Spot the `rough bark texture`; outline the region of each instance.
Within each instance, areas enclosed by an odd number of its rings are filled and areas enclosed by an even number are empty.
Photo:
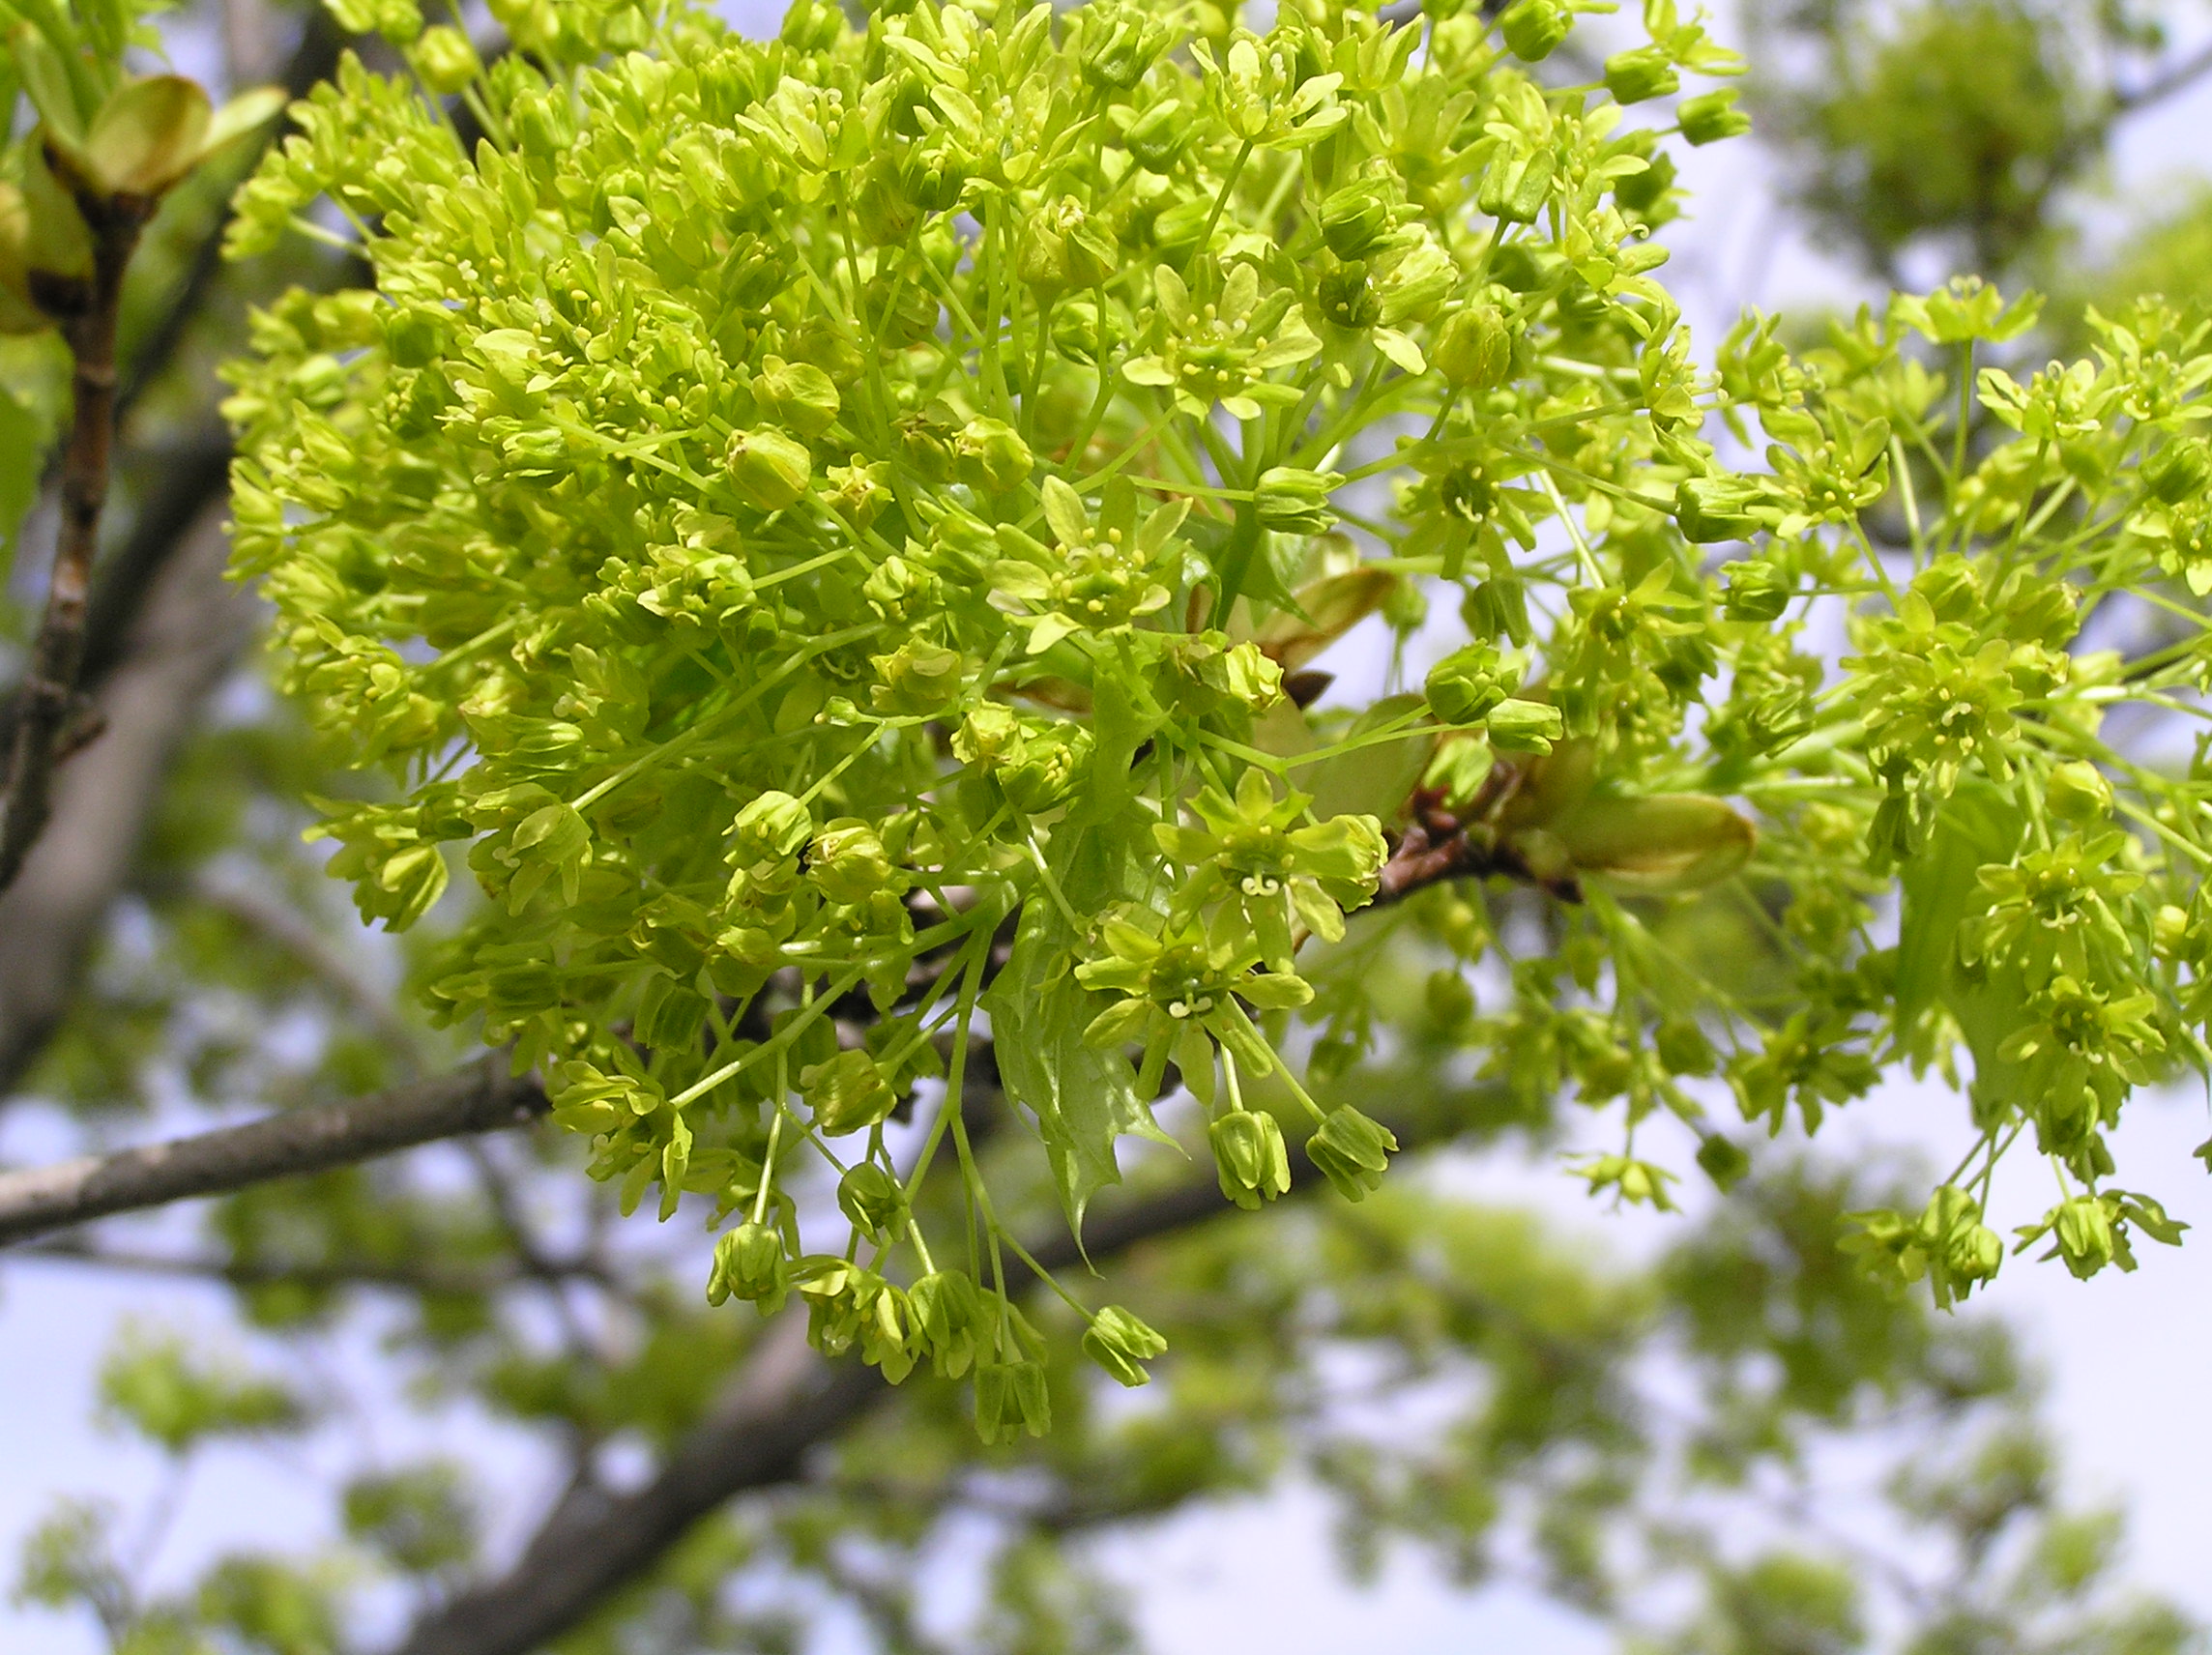
[[[309,1107],[169,1143],[0,1176],[0,1244],[22,1240],[95,1218],[353,1163],[437,1140],[509,1126],[543,1112],[546,1100],[535,1081],[509,1079],[505,1054],[492,1054],[457,1072],[371,1096]]]

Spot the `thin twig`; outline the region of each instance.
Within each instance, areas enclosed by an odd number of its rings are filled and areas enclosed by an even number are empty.
[[[62,330],[73,358],[73,421],[63,465],[60,528],[44,615],[23,682],[4,818],[0,818],[0,891],[13,883],[50,815],[53,774],[59,742],[74,698],[83,655],[91,572],[109,483],[115,428],[116,334],[124,276],[156,200],[132,195],[101,196],[80,188],[73,194],[93,241],[93,275],[83,289],[41,295],[42,305],[66,317]]]

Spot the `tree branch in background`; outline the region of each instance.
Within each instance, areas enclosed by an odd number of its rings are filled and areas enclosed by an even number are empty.
[[[620,1495],[592,1485],[573,1488],[559,1501],[508,1575],[433,1610],[420,1621],[393,1655],[523,1655],[576,1628],[607,1598],[654,1567],[698,1523],[736,1495],[798,1480],[811,1453],[892,1394],[879,1372],[854,1359],[830,1362],[808,1348],[804,1313],[795,1308],[773,1322],[723,1399],[671,1449],[658,1474],[642,1488]],[[1208,1175],[1097,1212],[1085,1231],[1089,1260],[1094,1263],[1232,1211]],[[1083,1263],[1085,1255],[1065,1227],[1057,1227],[1029,1248],[1038,1265],[1054,1272]],[[1444,1127],[1394,1120],[1389,1123],[1408,1149],[1444,1136]],[[1301,1149],[1291,1152],[1294,1189],[1308,1190],[1323,1180]]]
[[[0,1176],[0,1244],[30,1238],[87,1220],[358,1162],[445,1138],[504,1128],[542,1114],[546,1099],[534,1080],[508,1077],[506,1055],[496,1053],[451,1074],[369,1096],[295,1110],[245,1124],[159,1145]]]
[[[0,818],[0,891],[13,884],[51,814],[53,778],[63,730],[76,695],[99,530],[108,489],[115,428],[116,334],[124,276],[157,199],[118,191],[102,197],[83,188],[75,191],[77,208],[93,237],[92,276],[81,291],[42,297],[44,306],[67,318],[62,329],[73,362],[72,424],[63,463],[60,526],[44,614],[22,682],[4,816]]]
[[[116,558],[117,574],[103,578],[86,627],[85,682],[99,683],[95,708],[105,733],[65,767],[56,778],[51,829],[32,852],[16,885],[0,897],[0,1096],[17,1085],[67,1009],[95,939],[125,880],[173,757],[194,727],[206,698],[227,675],[252,636],[257,603],[223,576],[228,555],[219,455],[183,488],[175,501],[157,494]],[[129,577],[136,568],[154,571],[150,579]]]

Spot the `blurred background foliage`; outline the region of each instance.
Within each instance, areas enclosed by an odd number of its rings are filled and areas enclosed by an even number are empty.
[[[1431,891],[1358,967],[1402,979],[1384,1062],[1335,1077],[1340,1093],[1386,1100],[1441,1151],[1433,1169],[1354,1208],[1327,1196],[1184,1229],[1105,1263],[1112,1292],[1170,1336],[1149,1389],[1107,1396],[1067,1337],[1052,1340],[1054,1434],[1019,1447],[980,1448],[955,1385],[917,1375],[785,1487],[725,1506],[560,1643],[574,1655],[848,1647],[1072,1655],[1139,1649],[1143,1583],[1112,1573],[1112,1539],[1287,1485],[1321,1494],[1355,1580],[1411,1552],[1468,1586],[1505,1580],[1571,1608],[1631,1651],[1672,1655],[2153,1655],[2203,1646],[2185,1616],[2127,1588],[2120,1514],[2070,1505],[2032,1366],[1994,1315],[1942,1316],[1867,1284],[1834,1244],[1842,1212],[1887,1201],[1896,1171],[1777,1158],[1642,1264],[1597,1258],[1536,1216],[1469,1198],[1457,1170],[1485,1151],[1548,1152],[1567,1112],[1539,1051],[1470,1052],[1470,1006],[1423,990],[1429,973],[1487,928],[1544,922],[1524,896]],[[35,1267],[114,1271],[146,1284],[85,1410],[151,1444],[167,1470],[152,1507],[122,1511],[93,1491],[64,1490],[15,1564],[17,1604],[79,1619],[119,1655],[323,1655],[389,1647],[408,1621],[495,1568],[487,1537],[517,1529],[512,1475],[461,1452],[422,1460],[378,1454],[378,1413],[499,1420],[536,1442],[557,1484],[588,1489],[677,1446],[765,1339],[751,1312],[700,1300],[705,1238],[689,1225],[620,1224],[574,1144],[545,1129],[329,1174],[45,1245]],[[2203,7],[2148,0],[1935,1],[1753,0],[1725,23],[1753,59],[1756,120],[1805,233],[1875,282],[1923,283],[1963,269],[2055,293],[2037,350],[2064,349],[2081,309],[2158,290],[2182,305],[2212,297],[2212,180],[2115,202],[2105,164],[2124,125],[2212,73]],[[12,1105],[97,1147],[231,1109],[360,1092],[451,1064],[468,1042],[424,1025],[408,989],[439,944],[436,924],[398,940],[362,932],[302,835],[304,796],[352,791],[247,661],[197,707],[100,939]],[[160,559],[214,498],[185,484],[222,451],[215,369],[258,300],[342,276],[334,251],[222,269],[210,254],[241,159],[170,201],[139,260],[126,321],[128,444],[111,560]],[[222,1554],[195,1576],[162,1562],[176,1505],[210,1445],[243,1439],[328,1485],[329,1529],[287,1552]],[[329,19],[260,0],[191,0],[166,22],[179,65],[217,83],[327,73],[339,39]],[[53,426],[62,366],[50,341],[0,341],[0,450],[37,455]],[[37,463],[0,464],[0,510],[41,547],[51,531]],[[161,1319],[162,1284],[194,1277],[228,1285],[236,1325]],[[1752,934],[1695,909],[1673,921],[1755,961]],[[1138,1190],[1181,1174],[1165,1154],[1134,1170]],[[0,622],[19,641],[25,587],[17,578]],[[2087,226],[2119,216],[2136,228],[2099,244]]]

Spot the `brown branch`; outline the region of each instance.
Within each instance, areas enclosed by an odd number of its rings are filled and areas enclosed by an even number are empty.
[[[9,770],[9,791],[0,827],[0,891],[13,884],[51,813],[53,774],[60,740],[77,689],[93,565],[108,488],[115,427],[116,333],[124,276],[155,202],[135,196],[102,197],[80,188],[73,194],[93,240],[93,275],[83,290],[44,296],[41,302],[64,316],[63,333],[73,358],[73,421],[63,464],[60,528],[44,618],[19,693],[20,711]],[[48,163],[67,176],[49,153]]]
[[[365,1097],[312,1106],[183,1140],[0,1176],[0,1245],[24,1240],[95,1218],[243,1188],[248,1184],[347,1165],[443,1139],[504,1128],[534,1118],[547,1107],[536,1081],[510,1079],[506,1055],[494,1053],[451,1074]]]
[[[736,1495],[798,1481],[811,1454],[893,1394],[877,1371],[851,1359],[831,1363],[808,1349],[803,1314],[794,1310],[772,1323],[733,1387],[703,1420],[674,1445],[657,1476],[632,1493],[616,1495],[597,1487],[575,1487],[559,1502],[508,1574],[427,1612],[393,1655],[525,1655],[579,1626],[605,1600],[655,1565],[692,1526]],[[1209,1174],[1101,1210],[1088,1224],[1084,1241],[1093,1263],[1230,1212]],[[1058,1272],[1084,1262],[1072,1234],[1060,1227],[1030,1248],[1039,1264]],[[1442,1125],[1391,1122],[1407,1148],[1444,1135]],[[1308,1190],[1323,1180],[1300,1149],[1292,1151],[1294,1187]]]
[[[13,1262],[48,1261],[133,1274],[218,1281],[236,1287],[285,1285],[321,1289],[366,1287],[437,1294],[488,1294],[530,1278],[534,1273],[515,1260],[481,1268],[457,1267],[433,1259],[414,1259],[397,1263],[359,1258],[301,1259],[247,1257],[232,1258],[155,1252],[114,1247],[76,1236],[58,1236],[33,1242],[13,1253]],[[604,1282],[608,1273],[593,1260],[552,1260],[547,1266],[568,1277]]]
[[[107,657],[93,709],[104,720],[105,732],[57,773],[53,820],[15,886],[0,897],[0,1095],[11,1089],[33,1062],[68,1007],[101,925],[125,879],[172,759],[190,732],[208,694],[225,678],[253,632],[257,603],[223,575],[228,553],[218,464],[195,507],[179,519],[142,517],[122,552],[144,546],[144,584],[104,576],[87,626],[86,684]],[[103,620],[103,596],[116,595]]]

